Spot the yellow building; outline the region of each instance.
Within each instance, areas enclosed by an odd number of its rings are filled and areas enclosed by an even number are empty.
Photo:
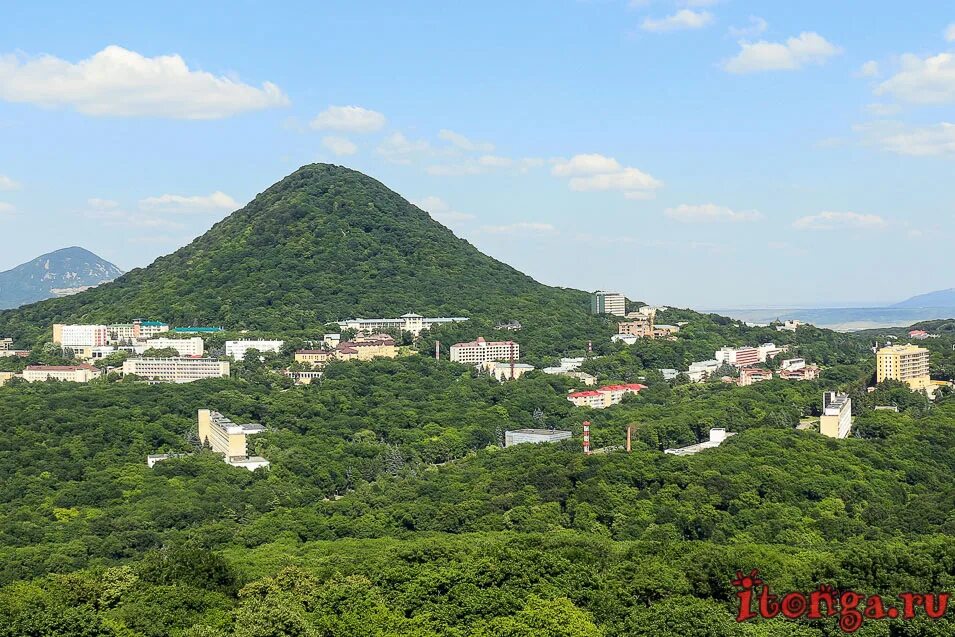
[[[213,451],[223,455],[226,462],[231,465],[244,467],[250,470],[261,467],[266,467],[270,464],[265,459],[256,456],[248,457],[247,442],[247,436],[265,432],[265,427],[260,424],[237,424],[218,412],[207,409],[199,409],[198,414],[198,434],[201,444],[208,444]]]
[[[930,368],[929,364],[930,356],[929,350],[912,345],[894,345],[880,349],[877,353],[877,382],[881,383],[886,380],[897,380],[907,383],[913,391],[927,390],[931,388]]]
[[[330,358],[334,358],[335,354],[334,350],[312,349],[306,350],[299,350],[295,352],[294,357],[295,362],[309,364],[315,367],[320,367],[325,365]]]

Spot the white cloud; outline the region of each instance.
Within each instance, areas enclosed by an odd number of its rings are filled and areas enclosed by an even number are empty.
[[[841,49],[815,32],[803,32],[799,36],[787,39],[785,43],[775,43],[762,40],[754,43],[739,41],[741,49],[737,55],[724,63],[723,67],[726,71],[739,74],[779,70],[798,70],[810,64],[822,64],[830,58],[840,53]]]
[[[118,207],[119,203],[113,200],[98,198],[88,198],[87,203],[92,209],[103,210],[114,209]]]
[[[535,222],[519,222],[514,224],[491,226],[484,226],[480,229],[485,233],[503,235],[546,235],[556,233],[556,229],[552,224]]]
[[[333,136],[327,136],[322,138],[322,145],[336,155],[352,155],[356,153],[358,149],[357,145],[345,137]]]
[[[730,27],[728,31],[729,35],[733,37],[740,38],[754,37],[763,34],[768,28],[768,22],[763,18],[756,16],[750,16],[748,25],[741,27]]]
[[[855,130],[862,135],[865,141],[879,147],[883,150],[901,155],[914,156],[955,156],[955,124],[946,122],[927,126],[913,126],[897,122],[881,121],[855,126]]]
[[[499,170],[510,170],[517,173],[522,174],[533,168],[543,165],[544,161],[538,158],[526,158],[516,159],[493,155],[484,155],[475,158],[448,164],[432,164],[425,169],[427,173],[437,176],[459,176],[484,174]]]
[[[902,101],[915,104],[940,104],[955,103],[955,55],[943,53],[923,58],[913,54],[906,54],[901,57],[901,70],[896,74],[879,85],[874,92],[878,95],[889,94]]]
[[[386,118],[382,113],[357,106],[331,106],[319,114],[311,121],[310,125],[313,129],[355,133],[371,133],[382,129],[386,123]]]
[[[568,178],[568,186],[575,191],[623,191],[627,199],[653,199],[654,191],[663,186],[663,182],[636,168],[623,166],[616,159],[598,154],[579,154],[568,160],[558,160],[552,169],[553,176]]]
[[[895,104],[872,103],[865,106],[867,111],[878,117],[885,117],[897,114],[901,111],[901,106]]]
[[[871,60],[864,63],[855,74],[860,77],[876,77],[880,75],[880,66],[878,62],[874,60]]]
[[[744,222],[757,221],[763,217],[758,211],[744,211],[738,212],[724,206],[708,203],[707,204],[693,205],[683,204],[673,208],[669,208],[664,211],[666,216],[677,221],[693,223],[706,222]]]
[[[439,138],[450,143],[458,149],[469,152],[480,152],[489,153],[494,150],[494,145],[488,142],[475,142],[463,135],[447,129],[443,129],[439,131]]]
[[[190,69],[178,54],[149,58],[116,45],[105,48],[91,57],[74,63],[49,55],[32,58],[14,54],[0,56],[0,100],[37,104],[45,107],[70,106],[82,113],[95,116],[148,117],[162,117],[199,120],[224,118],[243,112],[282,106],[289,104],[287,96],[275,84],[268,82],[256,87],[225,76],[216,76],[208,72]]]
[[[431,145],[425,140],[410,140],[406,136],[399,132],[395,132],[389,136],[377,147],[376,152],[388,161],[400,164],[410,164],[412,157],[431,151]]]
[[[433,219],[445,225],[453,225],[475,219],[474,215],[455,210],[445,201],[439,197],[435,196],[429,196],[420,200],[412,202],[413,204],[429,213]]]
[[[9,177],[5,175],[0,174],[0,191],[6,191],[15,190],[20,188],[20,184]]]
[[[0,216],[10,215],[14,213],[16,209],[13,205],[5,202],[0,202]]]
[[[99,222],[108,227],[114,227],[153,230],[160,229],[182,229],[185,225],[167,218],[139,211],[132,212],[123,210],[117,208],[101,209],[94,209],[84,211],[83,216],[88,219]]]
[[[885,228],[888,224],[883,218],[877,215],[848,212],[837,212],[825,211],[818,214],[801,217],[792,223],[792,228],[804,230],[867,229],[878,229]]]
[[[945,33],[945,37],[946,41],[951,42],[955,42],[955,23],[951,23],[946,29]]]
[[[220,191],[217,191],[209,195],[203,196],[187,196],[171,194],[165,194],[155,197],[150,197],[140,200],[139,204],[142,209],[174,213],[210,212],[226,210],[236,210],[240,205],[230,196]]]
[[[699,29],[708,25],[712,22],[713,18],[712,14],[705,11],[699,12],[688,9],[682,9],[676,13],[660,19],[649,18],[645,18],[641,26],[643,30],[656,33],[669,32],[680,30]]]

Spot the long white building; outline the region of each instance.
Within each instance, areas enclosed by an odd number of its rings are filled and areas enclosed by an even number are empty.
[[[436,325],[467,321],[467,317],[441,317],[431,318],[413,313],[409,313],[397,318],[377,318],[369,319],[357,318],[337,322],[342,330],[351,330],[362,334],[408,332],[417,337],[422,331]]]
[[[246,354],[248,350],[253,349],[263,352],[269,352],[278,353],[284,345],[284,341],[278,340],[234,340],[225,342],[225,354],[232,357],[238,361],[244,360]]]
[[[478,364],[490,361],[509,361],[512,356],[516,361],[520,355],[520,345],[512,341],[498,341],[490,342],[479,336],[475,341],[455,344],[450,347],[450,361],[471,364]]]
[[[202,356],[204,353],[204,343],[202,338],[196,337],[185,339],[180,339],[161,337],[157,337],[145,341],[143,345],[136,346],[137,353],[142,353],[149,349],[174,349],[178,352],[179,356]]]
[[[149,381],[179,383],[187,383],[210,378],[226,377],[230,375],[230,362],[206,358],[178,357],[180,358],[141,358],[127,359],[123,365],[123,375],[133,374]]]
[[[42,382],[52,380],[58,380],[68,382],[87,383],[91,380],[100,377],[103,372],[94,366],[84,364],[75,366],[53,366],[37,365],[27,366],[22,373],[23,379],[28,382]]]

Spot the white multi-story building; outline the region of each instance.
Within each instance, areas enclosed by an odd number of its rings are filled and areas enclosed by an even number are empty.
[[[146,341],[141,345],[136,346],[137,353],[141,354],[149,349],[175,349],[179,356],[202,356],[204,353],[204,343],[202,337],[195,337],[183,339],[179,339],[162,337],[156,337]]]
[[[278,340],[239,340],[235,341],[225,341],[225,354],[232,357],[238,361],[243,360],[248,350],[253,349],[263,352],[271,352],[278,353],[284,345],[284,341]]]
[[[842,439],[848,437],[851,431],[852,423],[851,400],[847,394],[838,394],[834,392],[825,392],[823,403],[823,412],[820,418],[820,433],[829,437]]]
[[[149,381],[179,383],[187,383],[210,378],[226,377],[230,375],[230,362],[206,358],[200,358],[178,357],[179,358],[141,358],[127,359],[123,365],[123,375],[133,374]]]
[[[57,380],[69,382],[86,383],[93,379],[100,377],[102,371],[95,367],[86,364],[74,366],[53,366],[35,365],[27,366],[22,373],[23,379],[28,382],[42,382],[52,380]]]
[[[13,339],[11,338],[0,338],[0,351],[7,351],[12,349]]]
[[[786,359],[781,362],[780,366],[780,370],[785,371],[795,371],[806,367],[806,362],[804,358],[795,358],[791,359]]]
[[[715,360],[722,364],[725,363],[739,367],[754,365],[760,361],[760,350],[753,347],[744,347],[738,348],[724,347],[715,352]]]
[[[780,354],[788,350],[788,346],[778,347],[773,343],[764,343],[757,347],[759,361],[764,363],[768,360],[774,359],[776,357]]]
[[[248,455],[247,436],[262,433],[267,429],[259,423],[237,424],[218,412],[202,408],[198,412],[198,435],[201,443],[208,446],[215,452],[223,455],[225,462],[231,465],[244,467],[251,471],[260,467],[269,467],[269,462],[263,458]]]
[[[670,448],[665,450],[666,454],[681,456],[696,454],[706,449],[714,448],[719,446],[729,437],[735,435],[735,433],[727,432],[725,428],[711,428],[709,431],[709,440],[701,443],[680,448]]]
[[[338,323],[341,329],[353,331],[366,334],[383,332],[387,333],[408,332],[417,337],[421,331],[437,325],[467,321],[466,317],[443,317],[429,318],[413,313],[409,313],[394,319],[383,318],[367,319],[358,318],[345,320]]]
[[[509,361],[512,357],[516,361],[520,355],[520,347],[516,342],[506,341],[488,342],[482,337],[478,337],[475,341],[455,344],[450,347],[450,361],[468,364],[478,364],[490,361]]]
[[[689,365],[689,369],[686,373],[691,382],[701,382],[715,373],[721,365],[719,361],[715,360],[694,362]]]
[[[84,350],[109,344],[108,331],[107,325],[53,324],[53,343],[63,348]]]
[[[623,317],[626,316],[626,299],[624,295],[617,292],[605,291],[598,290],[592,294],[591,301],[591,313],[597,315],[602,314],[606,314]]]

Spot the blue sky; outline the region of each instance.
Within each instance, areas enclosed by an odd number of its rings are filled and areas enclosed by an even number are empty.
[[[944,3],[850,2],[755,3],[738,0],[542,0],[468,3],[395,2],[165,2],[147,9],[128,3],[9,3],[0,22],[0,231],[9,239],[0,255],[0,270],[66,245],[81,245],[129,270],[176,249],[304,163],[327,161],[354,167],[383,181],[483,250],[549,284],[620,290],[637,299],[699,308],[888,301],[955,284],[950,253],[955,229],[955,10]]]

